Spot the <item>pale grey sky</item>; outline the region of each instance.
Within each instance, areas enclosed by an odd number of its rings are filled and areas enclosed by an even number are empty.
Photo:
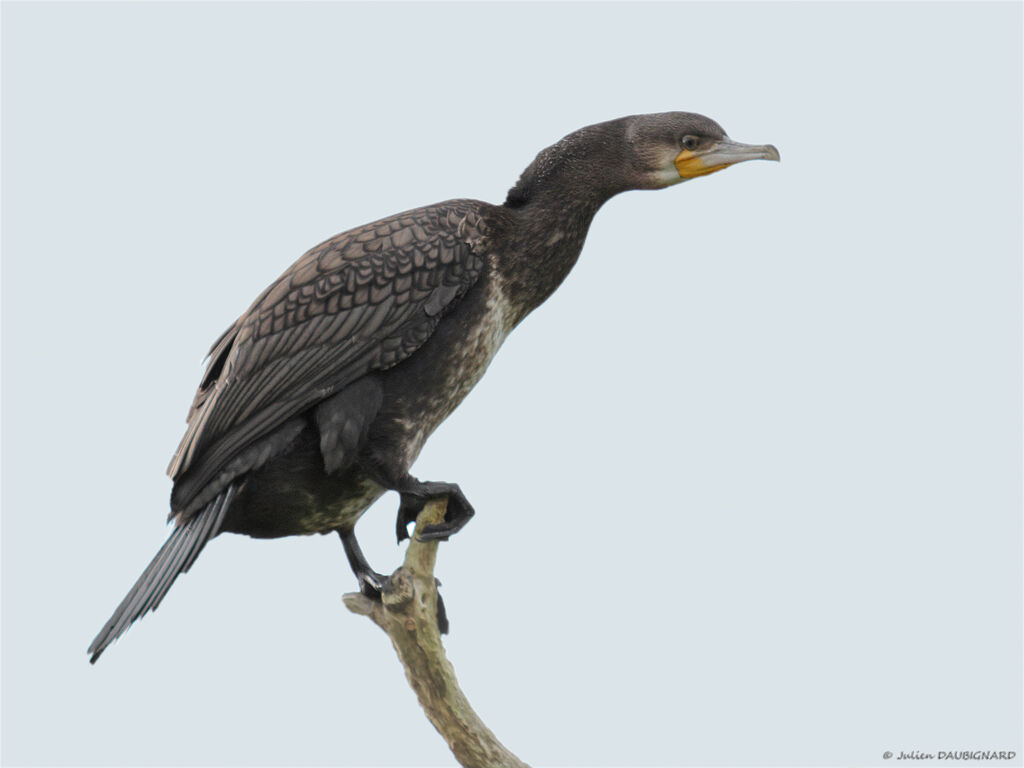
[[[627,193],[599,213],[578,267],[557,294],[510,337],[481,384],[426,446],[414,473],[460,483],[479,514],[440,554],[438,570],[454,628],[446,646],[471,700],[505,744],[534,765],[882,765],[885,750],[1015,749],[1021,765],[1021,4],[678,3],[648,4],[3,4],[3,764],[33,766],[454,765],[448,750],[420,712],[386,637],[339,601],[355,584],[335,536],[260,542],[227,535],[213,542],[160,606],[90,668],[84,649],[164,539],[169,481],[164,475],[210,343],[301,252],[334,233],[406,208],[463,195],[498,202],[536,152],[579,126],[633,113],[685,109],[714,117],[737,140],[778,145],[782,164],[751,163],[658,193]],[[388,495],[359,524],[360,541],[380,571],[401,562],[391,534],[397,500]]]

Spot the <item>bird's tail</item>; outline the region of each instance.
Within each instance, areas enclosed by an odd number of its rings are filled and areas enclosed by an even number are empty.
[[[234,486],[230,485],[185,524],[179,524],[93,641],[88,650],[92,655],[89,663],[95,663],[107,646],[127,630],[130,625],[149,611],[156,609],[179,574],[187,572],[207,542],[215,536],[219,531],[234,494]]]

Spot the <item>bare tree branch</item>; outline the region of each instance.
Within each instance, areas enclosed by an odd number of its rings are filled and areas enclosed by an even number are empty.
[[[404,667],[407,678],[427,716],[449,746],[458,762],[466,768],[530,768],[504,747],[480,719],[459,687],[453,667],[446,657],[437,624],[437,591],[434,573],[438,542],[421,542],[416,538],[423,526],[443,520],[446,503],[442,500],[427,504],[417,519],[416,530],[409,544],[403,566],[395,572],[381,603],[358,593],[345,594],[343,600],[350,611],[370,617],[389,636]]]

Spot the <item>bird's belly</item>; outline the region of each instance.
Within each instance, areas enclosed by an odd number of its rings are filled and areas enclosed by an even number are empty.
[[[225,519],[223,530],[259,538],[270,538],[328,532],[338,529],[352,528],[360,516],[387,490],[353,466],[333,476],[324,472],[316,432],[311,428],[304,431],[294,447],[246,476]]]

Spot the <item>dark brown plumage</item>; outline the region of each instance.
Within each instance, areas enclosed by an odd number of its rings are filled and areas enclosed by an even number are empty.
[[[500,206],[472,200],[454,200],[409,211],[345,232],[310,250],[270,286],[212,347],[208,367],[189,412],[187,431],[170,465],[172,535],[89,648],[93,660],[135,620],[158,605],[177,576],[188,569],[208,540],[225,531],[263,538],[337,531],[364,593],[378,596],[387,579],[371,569],[360,551],[352,529],[363,512],[388,489],[401,495],[396,531],[400,541],[426,501],[448,496],[446,522],[426,528],[423,538],[446,539],[468,522],[474,510],[456,484],[419,481],[407,474],[426,439],[476,384],[507,334],[557,288],[577,260],[591,220],[605,200],[627,189],[657,189],[752,158],[779,159],[774,147],[732,143],[714,121],[686,112],[626,117],[581,129],[540,153]]]

